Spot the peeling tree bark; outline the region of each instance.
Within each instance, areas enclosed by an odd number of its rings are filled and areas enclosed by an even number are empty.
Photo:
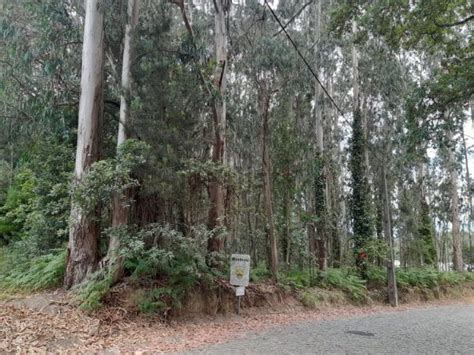
[[[82,58],[80,103],[79,108],[78,132],[74,178],[75,184],[80,184],[92,164],[99,159],[100,143],[100,133],[103,110],[103,68],[104,58],[103,35],[103,15],[100,0],[86,0],[85,5],[86,9]],[[71,209],[71,223],[70,227],[66,273],[64,282],[66,289],[80,283],[91,273],[96,269],[99,257],[98,242],[100,231],[97,219],[99,208],[92,212],[84,211],[73,201]]]

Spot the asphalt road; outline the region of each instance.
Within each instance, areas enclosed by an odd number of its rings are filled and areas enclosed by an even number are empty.
[[[226,343],[212,346],[197,352],[208,354],[362,354],[467,354],[474,355],[474,305],[458,305],[431,308],[427,309],[417,309],[393,313],[384,313],[362,317],[325,321],[311,321],[285,327],[273,329],[263,334],[250,336],[242,340],[236,340]]]

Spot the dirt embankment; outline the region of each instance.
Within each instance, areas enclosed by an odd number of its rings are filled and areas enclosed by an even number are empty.
[[[381,312],[397,312],[416,307],[430,307],[442,304],[455,303],[474,303],[474,288],[467,287],[453,291],[445,290],[436,295],[427,297],[415,289],[411,294],[411,303],[394,308],[375,302],[370,305],[353,305],[339,294],[331,295],[331,291],[322,290],[326,295],[313,310],[303,307],[297,294],[268,284],[250,286],[242,303],[242,313],[239,317],[232,312],[235,300],[231,293],[221,289],[221,294],[207,295],[197,293],[190,298],[181,311],[164,321],[162,317],[139,315],[128,303],[133,292],[122,286],[120,297],[116,294],[109,304],[101,310],[93,314],[86,314],[75,307],[69,294],[59,291],[51,293],[44,293],[4,302],[0,306],[0,352],[37,351],[43,352],[71,350],[77,352],[120,351],[179,351],[201,347],[213,343],[217,343],[243,336],[250,332],[259,332],[278,325],[284,325],[311,319],[331,319],[365,315]]]

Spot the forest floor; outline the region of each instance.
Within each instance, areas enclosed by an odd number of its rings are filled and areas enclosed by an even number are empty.
[[[280,309],[246,309],[243,315],[209,316],[202,316],[191,319],[174,320],[165,322],[155,318],[129,314],[126,309],[119,307],[106,307],[93,315],[84,313],[71,304],[69,295],[61,291],[49,293],[41,293],[23,297],[17,297],[0,303],[0,353],[34,351],[42,352],[61,351],[88,352],[128,352],[135,351],[172,352],[199,349],[207,346],[241,338],[249,334],[255,335],[279,326],[295,324],[309,320],[327,320],[389,312],[401,312],[415,308],[425,308],[451,304],[474,304],[474,293],[472,292],[460,298],[405,304],[397,308],[379,304],[364,306],[345,305],[332,307],[326,306],[319,309],[310,311],[300,308],[287,307]]]

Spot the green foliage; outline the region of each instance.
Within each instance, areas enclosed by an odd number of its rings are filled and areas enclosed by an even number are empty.
[[[397,283],[401,289],[402,288],[416,287],[422,289],[432,289],[441,286],[456,286],[469,281],[470,277],[458,272],[440,272],[431,268],[425,268],[423,269],[409,269],[405,270],[399,269],[397,271]]]
[[[106,270],[99,270],[92,275],[85,283],[78,285],[75,291],[77,295],[77,299],[80,305],[80,308],[88,312],[92,312],[97,310],[102,307],[104,298],[109,292],[112,285],[113,279],[112,275]]]
[[[397,285],[401,290],[415,287],[421,289],[432,289],[441,286],[445,286],[449,287],[462,285],[467,282],[474,281],[474,275],[471,273],[445,272],[441,272],[431,268],[420,268],[418,269],[397,269],[396,271]],[[368,269],[368,281],[372,287],[382,288],[387,286],[387,268],[371,266]]]
[[[69,215],[70,202],[68,189],[70,178],[69,172],[72,168],[72,156],[70,146],[52,141],[46,141],[34,145],[17,170],[12,185],[8,190],[5,203],[0,209],[0,242],[14,243],[23,240],[28,252],[33,254],[46,253],[51,249],[60,247],[67,239],[68,228],[67,219]]]
[[[361,114],[359,107],[354,112],[350,153],[350,164],[352,193],[351,200],[351,213],[353,221],[353,237],[354,245],[353,249],[356,259],[356,264],[360,271],[362,276],[366,278],[367,256],[366,250],[368,241],[372,238],[373,232],[374,224],[371,208],[370,195],[370,190],[366,175],[366,167],[364,161],[364,150],[367,143],[364,138]]]
[[[306,290],[301,293],[300,298],[301,303],[306,307],[312,309],[316,309],[321,302],[321,299],[317,293],[313,292],[310,290]]]
[[[435,265],[437,258],[435,244],[434,227],[431,218],[429,214],[429,207],[426,201],[422,200],[420,208],[420,219],[418,228],[417,232],[417,238],[422,242],[421,248],[421,252],[423,256],[423,263],[426,265]]]
[[[343,269],[337,268],[329,268],[325,271],[321,272],[317,272],[310,270],[304,270],[294,269],[286,273],[282,273],[280,280],[280,283],[284,286],[294,289],[307,290],[308,288],[316,286],[322,288],[338,290],[342,291],[352,300],[356,302],[363,302],[367,300],[367,290],[365,286],[366,281],[362,279],[351,270],[347,268]],[[307,291],[303,291],[303,294]],[[311,300],[307,301],[311,303]]]
[[[235,189],[237,184],[236,181],[236,173],[232,168],[227,165],[214,162],[210,160],[204,161],[204,162],[196,160],[189,160],[185,162],[185,169],[179,172],[180,174],[188,178],[189,183],[194,186],[201,185],[206,185],[212,181],[216,181],[222,184],[228,189]]]
[[[4,205],[8,189],[10,185],[10,182],[13,176],[13,172],[10,165],[7,161],[0,158],[0,205]],[[2,233],[0,229],[0,234]]]
[[[0,211],[0,230],[2,233],[1,238],[4,243],[12,239],[21,237],[27,219],[33,208],[34,190],[37,184],[37,182],[31,170],[25,168],[18,172],[15,178],[14,184],[8,189],[5,203]]]
[[[367,254],[368,261],[369,260],[373,262],[380,259],[385,260],[387,256],[389,251],[389,247],[386,241],[385,240],[375,239],[371,239],[365,242],[365,251]]]
[[[106,205],[111,201],[114,194],[119,194],[128,188],[139,186],[139,182],[132,177],[132,171],[146,161],[145,157],[150,147],[145,143],[137,140],[129,139],[120,146],[117,158],[106,159],[94,162],[82,181],[75,185],[73,189],[73,199],[82,209],[88,213],[93,212],[99,203]]]
[[[182,296],[179,295],[176,290],[170,287],[163,287],[159,288],[153,288],[153,289],[144,291],[138,299],[137,304],[139,311],[143,313],[165,313],[171,309],[178,309],[182,307]]]
[[[254,266],[250,269],[250,281],[255,282],[259,282],[263,281],[268,280],[271,278],[271,274],[267,267],[265,262],[260,262],[258,265]]]
[[[366,281],[362,279],[358,276],[352,273],[352,271],[348,269],[329,269],[321,273],[320,277],[320,281],[321,286],[329,288],[333,288],[341,290],[345,292],[353,301],[358,302],[363,302],[367,300],[367,290],[365,286]]]
[[[2,249],[0,252],[0,289],[15,291],[25,291],[29,292],[55,288],[60,286],[63,280],[65,271],[65,263],[66,251],[62,250],[53,250],[51,254],[43,255],[38,257],[30,258],[25,255],[23,251],[8,249]]]
[[[382,288],[387,286],[387,269],[382,267],[377,267],[373,265],[370,265],[367,270],[367,282],[376,287]]]
[[[220,276],[215,269],[209,268],[206,262],[206,249],[209,232],[204,228],[195,228],[191,237],[185,237],[179,232],[166,225],[152,224],[127,237],[123,242],[121,253],[125,259],[125,268],[135,282],[153,284],[158,282],[167,286],[159,288],[154,287],[152,291],[146,293],[139,303],[140,308],[147,311],[162,310],[167,307],[174,308],[180,307],[181,303],[190,292],[198,288],[205,289],[213,286],[216,275]]]
[[[281,273],[280,282],[281,283],[295,289],[302,289],[307,288],[311,286],[315,286],[317,282],[314,272],[313,273],[309,270],[301,270],[295,268],[285,273]]]

